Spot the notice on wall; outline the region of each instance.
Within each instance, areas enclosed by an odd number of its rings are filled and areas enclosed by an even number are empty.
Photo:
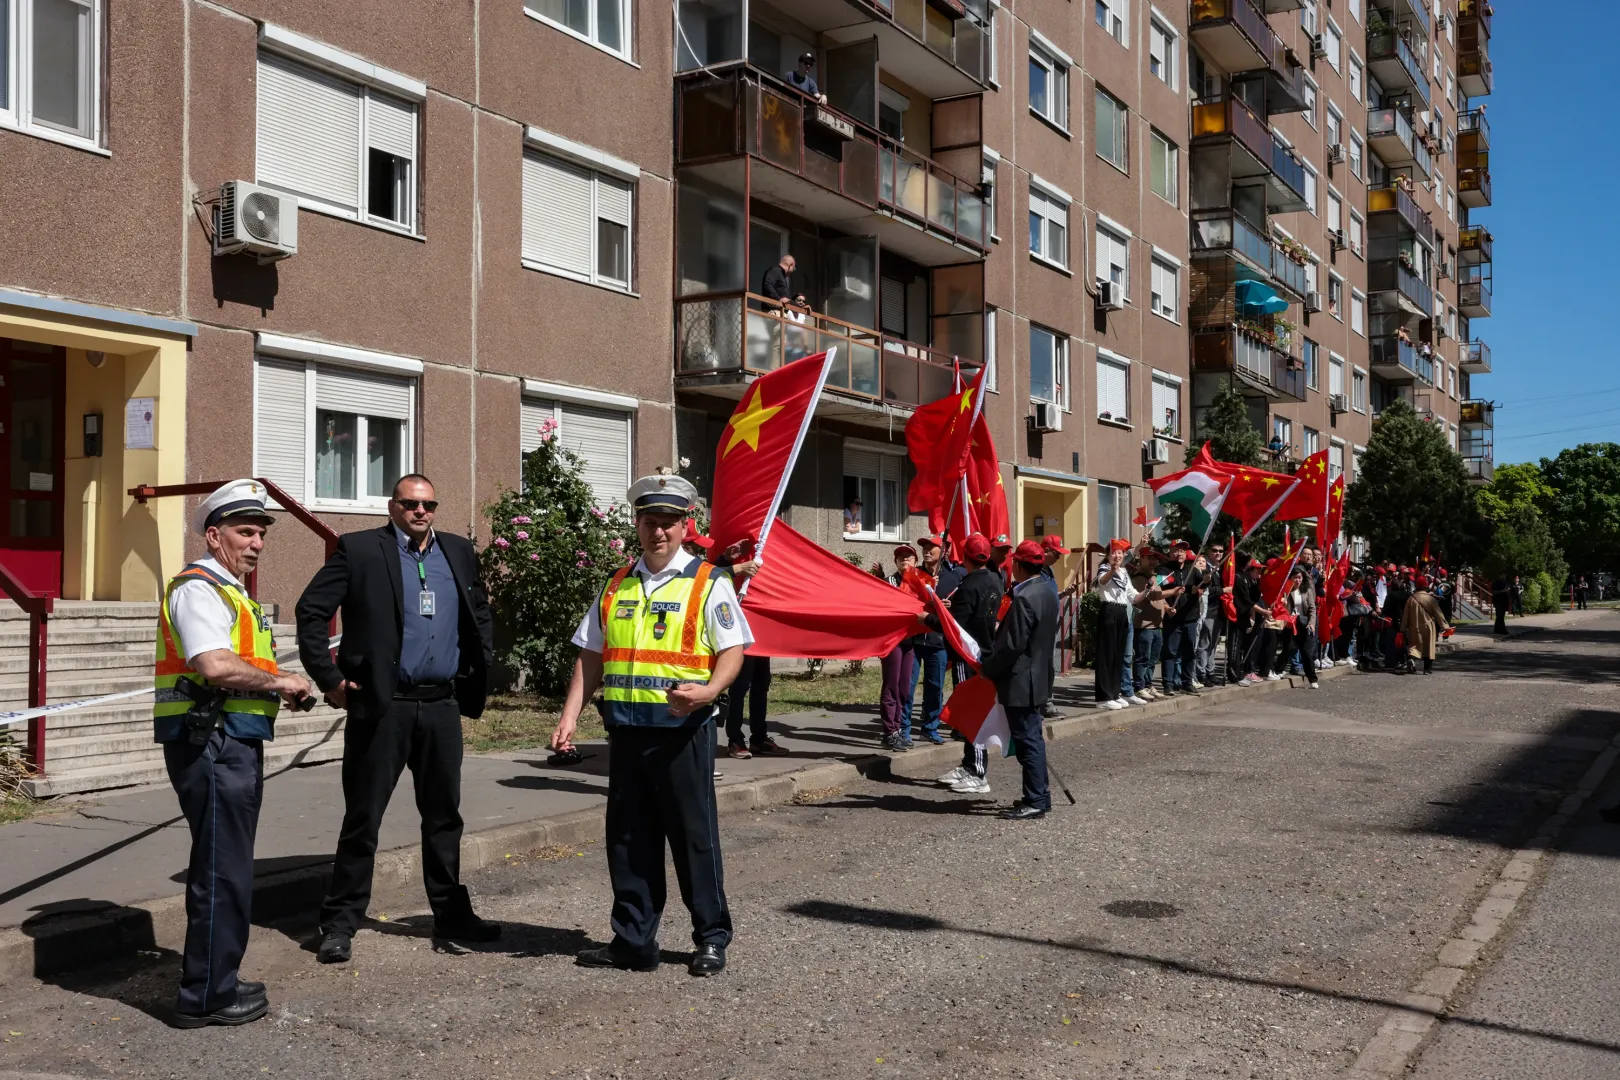
[[[125,448],[133,450],[155,449],[155,398],[129,398],[126,404],[125,427]]]

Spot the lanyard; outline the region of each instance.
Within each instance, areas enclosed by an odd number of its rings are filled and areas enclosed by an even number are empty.
[[[425,570],[425,560],[427,552],[425,545],[420,552],[413,550],[407,545],[406,552],[416,562],[421,587],[425,592],[427,581]],[[428,543],[432,542],[430,537]]]

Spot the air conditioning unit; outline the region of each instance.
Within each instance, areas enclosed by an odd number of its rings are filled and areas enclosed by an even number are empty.
[[[1431,139],[1437,142],[1442,141],[1444,131],[1443,126],[1438,120],[1430,120],[1428,124],[1428,132]]]
[[[1119,285],[1110,281],[1098,281],[1098,306],[1101,310],[1108,311],[1120,310],[1123,306],[1123,299]]]
[[[1449,278],[1451,273],[1450,263],[1445,260],[1440,260],[1437,267],[1437,274],[1438,278],[1443,280]]]
[[[1444,322],[1437,319],[1434,324],[1436,334],[1438,338],[1445,338],[1451,336]]]
[[[1331,243],[1335,250],[1343,249],[1347,247],[1347,238],[1345,230],[1341,229],[1333,230],[1330,235]]]
[[[1448,27],[1449,17],[1446,13],[1441,13],[1438,22],[1438,29],[1440,33],[1445,33]]]
[[[1325,42],[1324,35],[1320,34],[1316,34],[1311,37],[1311,55],[1313,59],[1326,56]]]
[[[229,181],[222,185],[215,215],[214,254],[221,255],[245,252],[257,255],[261,264],[287,258],[297,253],[298,202],[295,197],[275,192],[244,181]]]
[[[1343,163],[1345,156],[1345,152],[1343,144],[1336,143],[1328,147],[1327,152],[1327,160],[1331,163]]]
[[[1304,310],[1308,313],[1316,313],[1322,310],[1321,294],[1316,291],[1309,291],[1306,295],[1304,303]]]
[[[1348,399],[1343,393],[1330,395],[1330,410],[1335,413],[1345,413],[1349,411]]]
[[[1151,438],[1144,443],[1146,463],[1150,465],[1160,465],[1167,464],[1170,459],[1170,445],[1168,440],[1160,438]]]
[[[1062,411],[1060,406],[1054,403],[1042,402],[1034,402],[1034,412],[1030,417],[1031,427],[1038,432],[1057,432],[1062,430]]]

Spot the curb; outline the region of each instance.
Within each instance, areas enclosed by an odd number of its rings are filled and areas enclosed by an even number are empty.
[[[176,895],[54,918],[26,931],[19,928],[0,929],[0,983],[23,978],[42,978],[162,948],[181,951],[185,934],[184,896]],[[900,753],[875,752],[839,761],[818,763],[785,775],[719,785],[715,791],[720,813],[744,812],[789,803],[800,792],[840,787],[860,779],[919,778],[959,762],[963,749],[954,741]],[[603,807],[596,807],[465,834],[460,848],[463,874],[503,864],[510,853],[532,851],[552,845],[575,846],[601,839],[605,827]],[[1221,686],[1120,711],[1067,707],[1071,715],[1049,720],[1042,726],[1047,740],[1056,741],[1190,711],[1239,696],[1280,692],[1304,684],[1304,677],[1292,676],[1251,687]],[[255,880],[253,903],[255,925],[314,912],[324,896],[330,876],[330,863],[323,862]],[[377,852],[373,887],[419,885],[422,875],[419,847],[414,846]],[[1351,674],[1351,668],[1336,667],[1318,672],[1323,680]],[[1447,641],[1441,648],[1449,652],[1459,646]],[[1077,682],[1065,689],[1087,693]]]

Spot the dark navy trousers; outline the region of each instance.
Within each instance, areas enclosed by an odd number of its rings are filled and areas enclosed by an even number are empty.
[[[167,771],[190,829],[192,840],[186,890],[187,929],[177,1010],[186,1013],[207,1013],[236,1003],[238,970],[249,940],[254,872],[254,845],[263,792],[263,742],[233,738],[217,730],[205,746],[196,746],[185,739],[163,743]]]
[[[733,926],[725,898],[713,775],[715,739],[712,717],[698,726],[677,729],[616,726],[611,730],[606,826],[607,857],[614,898],[610,920],[614,936],[610,947],[617,958],[637,965],[658,959],[658,932],[667,894],[664,849],[668,843],[681,896],[692,916],[694,944],[728,946]]]

